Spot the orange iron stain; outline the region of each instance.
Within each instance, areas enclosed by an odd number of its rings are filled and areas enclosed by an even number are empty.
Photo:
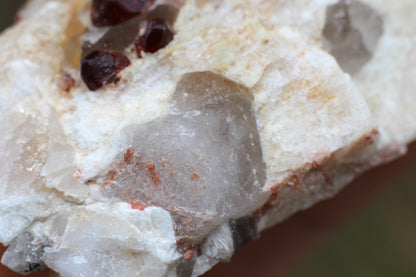
[[[144,203],[134,200],[129,200],[126,202],[130,204],[132,209],[143,211],[146,207],[147,209],[147,205],[144,204]]]

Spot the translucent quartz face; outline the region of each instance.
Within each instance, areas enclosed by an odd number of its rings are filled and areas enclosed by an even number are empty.
[[[193,244],[199,243],[205,236],[219,224],[229,219],[244,216],[263,204],[269,196],[262,190],[266,177],[266,169],[263,160],[259,136],[249,91],[230,80],[210,72],[195,72],[183,76],[173,96],[171,109],[166,116],[144,125],[131,126],[125,131],[131,139],[131,146],[120,160],[124,165],[117,173],[113,173],[113,180],[105,191],[107,195],[116,196],[139,207],[143,204],[162,207],[170,211],[173,216],[177,238]]]
[[[338,63],[343,70],[351,74],[355,74],[371,59],[379,40],[383,33],[383,21],[381,16],[373,9],[367,5],[359,1],[349,0],[340,0],[338,3],[328,6],[326,16],[326,23],[323,32],[324,37],[329,45],[331,54],[335,57]]]
[[[47,268],[41,257],[44,252],[45,245],[47,245],[47,241],[37,241],[31,233],[26,232],[19,235],[18,239],[13,240],[8,249],[8,250],[3,257],[2,262],[7,265],[15,271],[26,275],[27,274],[44,270]]]

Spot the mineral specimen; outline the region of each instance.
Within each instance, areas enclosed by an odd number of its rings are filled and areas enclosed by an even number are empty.
[[[172,28],[169,23],[165,20],[160,18],[154,18],[146,23],[145,32],[140,36],[139,36],[135,44],[138,55],[141,56],[140,52],[142,51],[150,53],[154,53],[160,49],[166,47],[170,43],[173,38],[174,34]]]
[[[87,55],[82,59],[81,70],[81,74],[84,81],[90,90],[96,90],[106,84],[111,83],[117,80],[117,74],[126,67],[130,65],[130,61],[123,53],[102,51],[96,50]]]
[[[259,232],[294,213],[336,193],[356,176],[371,167],[390,160],[404,153],[407,144],[416,137],[416,92],[416,54],[414,48],[416,44],[416,4],[410,0],[314,1],[251,1],[241,0],[219,1],[148,1],[32,0],[19,14],[21,21],[0,36],[0,242],[10,246],[1,261],[14,270],[23,274],[50,267],[64,277],[81,276],[199,276],[219,262],[228,261],[234,253],[259,236]],[[110,12],[124,7],[124,3],[139,4],[134,11]],[[91,14],[100,16],[99,23],[91,21]],[[100,93],[90,91],[100,88]]]
[[[142,57],[141,52],[145,52],[154,53],[162,48],[166,47],[173,38],[174,34],[171,25],[175,22],[178,12],[176,8],[170,5],[159,5],[152,10],[140,16],[136,16],[126,22],[111,28],[97,41],[93,44],[88,41],[84,42],[81,66],[81,75],[85,83],[90,90],[94,91],[108,84],[119,80],[117,74],[126,67],[130,65],[130,61],[126,54],[126,49],[134,43],[139,57]],[[144,25],[144,32],[140,35],[140,29]]]
[[[327,7],[326,24],[323,30],[324,37],[330,44],[330,52],[337,60],[341,68],[347,72],[352,74],[358,72],[372,57],[373,53],[376,49],[378,42],[383,32],[383,21],[381,16],[369,6],[359,1],[353,0],[341,0],[337,3]]]
[[[243,217],[253,211],[269,197],[262,189],[266,180],[266,171],[255,118],[251,103],[251,96],[248,90],[229,80],[210,72],[187,73],[178,84],[172,98],[173,103],[169,113],[161,118],[142,125],[128,126],[125,131],[129,147],[115,168],[110,171],[106,186],[105,194],[110,197],[115,196],[129,202],[136,201],[149,206],[158,206],[170,211],[173,217],[177,239],[187,245],[197,245],[214,229],[221,223],[230,219]]]
[[[92,21],[95,26],[107,26],[116,25],[121,23],[135,16],[142,14],[148,10],[155,1],[156,0],[93,0],[93,3],[91,11],[91,15]]]

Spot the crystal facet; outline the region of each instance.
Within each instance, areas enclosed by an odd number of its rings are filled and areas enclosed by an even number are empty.
[[[98,41],[93,44],[87,41],[83,44],[83,55],[81,63],[81,75],[88,88],[93,91],[98,89],[106,84],[111,83],[117,80],[116,75],[126,67],[130,65],[130,61],[124,51],[135,42],[139,58],[141,51],[153,53],[167,45],[173,38],[174,34],[171,25],[175,22],[178,12],[176,8],[170,5],[159,5],[154,9],[143,15],[136,16],[119,25],[110,28]],[[141,25],[146,25],[144,33],[140,35]]]
[[[135,43],[136,49],[139,57],[141,56],[140,52],[154,53],[160,49],[165,47],[172,41],[174,34],[173,30],[169,23],[165,20],[160,18],[156,18],[147,22],[144,33],[141,35]]]
[[[198,72],[185,75],[178,85],[173,97],[171,111],[165,117],[144,125],[132,126],[125,130],[132,139],[130,147],[126,152],[134,151],[134,155],[125,162],[125,156],[121,157],[123,166],[119,169],[115,168],[111,175],[112,182],[108,185],[107,194],[117,196],[127,201],[136,201],[152,206],[162,207],[171,212],[175,222],[177,238],[186,244],[197,244],[213,229],[219,224],[231,218],[238,218],[254,210],[258,204],[266,201],[268,196],[262,190],[266,176],[261,147],[249,91],[230,80],[210,72]]]
[[[11,242],[9,247],[9,251],[4,255],[2,261],[15,271],[24,274],[41,271],[47,268],[41,257],[44,252],[44,249],[47,245],[47,241],[40,241],[34,238],[33,234],[25,232]]]
[[[416,64],[415,42],[416,4],[408,0],[314,1],[244,1],[207,1],[157,0],[155,8],[108,29],[92,27],[87,16],[90,1],[32,1],[24,9],[19,23],[0,36],[0,154],[0,242],[9,247],[1,262],[22,275],[49,267],[63,277],[199,276],[219,262],[229,261],[233,254],[264,230],[296,212],[335,194],[355,177],[371,167],[390,160],[403,153],[408,143],[416,138],[415,110]],[[175,39],[155,55],[146,55],[135,61],[135,42],[146,33],[146,25],[161,18],[175,28]],[[79,62],[84,57],[83,72],[93,88],[112,82],[103,93],[90,93],[82,82]],[[122,74],[116,74],[122,67],[123,55],[131,59],[132,65]],[[337,4],[328,7],[326,27],[322,32],[328,2]],[[176,22],[177,9],[185,3]],[[344,71],[360,74],[351,78]]]
[[[142,14],[148,10],[155,0],[94,0],[91,13],[92,22],[97,26],[107,26],[116,25],[126,21],[134,16]]]
[[[373,9],[369,6],[357,0],[340,0],[339,2],[327,8],[326,19],[326,23],[323,32],[323,36],[329,44],[331,54],[335,57],[338,63],[343,70],[351,74],[357,73],[371,58],[377,46],[379,40],[383,33],[383,21],[381,16]]]
[[[89,89],[94,91],[106,84],[114,82],[117,80],[117,74],[126,67],[130,65],[130,61],[127,56],[122,53],[118,52],[112,52],[95,50],[87,55],[82,59],[81,70],[81,75],[85,83]]]

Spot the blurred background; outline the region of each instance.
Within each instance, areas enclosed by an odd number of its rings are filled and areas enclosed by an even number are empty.
[[[251,243],[234,257],[231,263],[220,264],[203,277],[244,277],[248,276],[269,277],[323,277],[327,276],[346,277],[354,276],[365,277],[416,276],[416,144],[413,144],[407,155],[399,160],[370,171],[362,176],[335,198],[322,202],[309,210],[299,213],[283,223],[262,233],[261,239]],[[20,0],[0,0],[0,31],[13,23],[15,12],[24,1]],[[20,276],[0,265],[0,277],[15,277]],[[54,276],[53,272],[42,272],[30,276]],[[0,254],[6,248],[0,246]]]

